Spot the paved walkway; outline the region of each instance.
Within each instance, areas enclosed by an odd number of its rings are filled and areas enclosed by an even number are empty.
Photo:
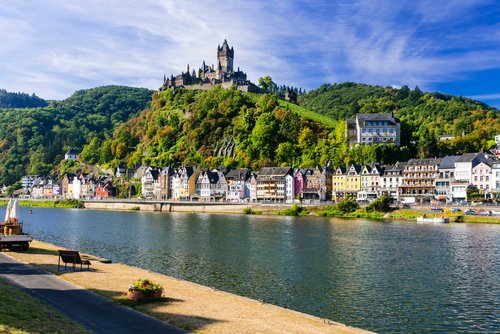
[[[11,281],[32,295],[49,304],[59,311],[95,333],[184,333],[184,331],[124,306],[67,282],[55,276],[30,265],[15,260],[8,256],[0,253],[0,276]]]

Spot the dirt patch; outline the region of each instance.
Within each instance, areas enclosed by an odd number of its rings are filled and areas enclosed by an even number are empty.
[[[10,256],[27,263],[33,264],[67,281],[107,297],[174,325],[192,332],[216,333],[368,333],[368,332],[328,320],[319,318],[232,294],[215,290],[211,288],[130,266],[118,263],[107,264],[92,260],[91,270],[76,271],[68,270],[61,272],[57,272],[58,255],[56,246],[34,240],[28,252],[5,252]],[[133,303],[126,300],[126,293],[129,285],[138,278],[147,278],[159,283],[164,287],[163,299],[149,303]]]

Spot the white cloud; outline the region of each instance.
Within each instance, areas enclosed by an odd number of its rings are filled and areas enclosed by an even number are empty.
[[[78,89],[112,83],[157,88],[164,74],[177,74],[189,64],[196,69],[204,59],[209,65],[216,62],[216,46],[226,38],[235,49],[235,65],[241,67],[253,81],[269,73],[277,83],[314,88],[325,82],[352,81],[386,85],[404,85],[430,87],[437,82],[464,79],[472,72],[498,68],[500,36],[497,24],[460,26],[462,21],[472,21],[478,5],[476,1],[455,1],[445,4],[432,1],[394,3],[390,1],[255,1],[249,2],[215,1],[182,1],[148,0],[144,1],[114,0],[107,1],[89,0],[84,2],[47,0],[34,2],[21,0],[3,5],[6,9],[0,16],[0,30],[7,31],[0,45],[0,88],[32,92],[46,98],[65,98]],[[480,1],[479,6],[488,5],[488,1]]]
[[[470,96],[471,99],[484,100],[500,100],[500,93],[494,93],[490,94],[486,94],[476,95]]]

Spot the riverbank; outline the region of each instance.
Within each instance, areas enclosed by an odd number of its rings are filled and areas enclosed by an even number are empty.
[[[465,223],[477,223],[496,224],[500,224],[500,216],[491,216],[469,215],[465,215],[461,212],[457,212],[453,213],[449,212],[441,213],[429,213],[429,210],[418,210],[403,209],[390,212],[386,217],[390,219],[397,219],[410,220],[414,221],[425,213],[427,217],[437,217],[444,216],[450,218],[450,222]]]
[[[276,215],[291,216],[303,215],[316,216],[327,216],[345,218],[362,218],[378,220],[383,219],[393,219],[415,221],[420,216],[424,214],[431,217],[433,214],[430,207],[421,207],[417,209],[404,209],[394,210],[390,212],[365,212],[362,208],[354,212],[346,213],[335,211],[330,215],[323,214],[330,207],[322,205],[305,205],[300,207],[306,208],[298,215],[293,208],[292,204],[269,204],[251,203],[175,202],[159,203],[161,202],[135,201],[97,200],[86,200],[81,202],[77,200],[20,200],[20,206],[29,207],[74,208],[84,208],[94,210],[133,211],[160,212],[174,212],[195,213],[236,214]],[[450,217],[451,222],[455,222],[456,217],[463,217],[457,222],[466,223],[477,223],[500,224],[500,216],[464,215],[462,212],[454,213],[447,212],[446,216]],[[8,202],[7,200],[0,200],[0,206],[6,206]],[[486,207],[477,207],[482,210],[487,210],[492,208]],[[441,216],[441,213],[433,215]]]
[[[34,240],[28,252],[5,252],[10,256],[27,263],[35,265],[65,280],[126,305],[176,326],[192,332],[215,333],[326,333],[369,333],[363,330],[346,326],[342,324],[308,315],[214,289],[134,267],[118,263],[108,264],[92,261],[91,271],[74,271],[57,272],[57,247],[53,245]],[[138,278],[147,278],[159,283],[164,287],[164,297],[161,301],[152,303],[132,303],[126,299],[126,292],[130,284]]]

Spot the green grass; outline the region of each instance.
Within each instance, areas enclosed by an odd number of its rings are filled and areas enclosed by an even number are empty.
[[[295,111],[298,115],[310,120],[323,124],[326,128],[332,128],[336,127],[337,123],[334,119],[331,118],[297,105],[281,99],[278,99],[279,105],[289,109]],[[250,98],[252,102],[256,103],[259,98],[262,94],[252,93],[246,93]]]
[[[73,199],[69,199],[65,200],[19,200],[19,205],[25,207],[40,207],[61,208],[83,208],[83,203],[77,200]],[[0,206],[5,206],[8,204],[8,200],[0,200]]]
[[[299,115],[307,119],[320,123],[329,128],[335,128],[337,124],[335,120],[327,116],[318,113],[297,105],[280,99],[278,104],[283,107],[290,108],[288,109],[295,111]]]
[[[469,223],[483,223],[500,224],[500,216],[480,216],[464,215],[464,222]]]
[[[449,212],[444,215],[450,218],[451,223],[459,216],[463,216],[463,223],[481,223],[500,224],[500,217],[496,216],[464,215],[461,213],[453,213]],[[396,210],[389,214],[388,218],[393,219],[407,219],[414,220],[425,212],[427,216],[434,216],[438,217],[444,214],[440,213],[434,213],[436,214],[426,212],[406,209],[402,209],[400,210]]]
[[[0,333],[24,334],[25,333],[91,333],[79,324],[71,320],[48,305],[31,296],[4,279],[0,279]]]
[[[354,212],[348,213],[337,210],[328,209],[326,210],[321,210],[314,213],[318,216],[323,217],[338,217],[357,218],[380,219],[384,218],[385,213],[379,212],[367,212],[363,209],[360,209]]]

